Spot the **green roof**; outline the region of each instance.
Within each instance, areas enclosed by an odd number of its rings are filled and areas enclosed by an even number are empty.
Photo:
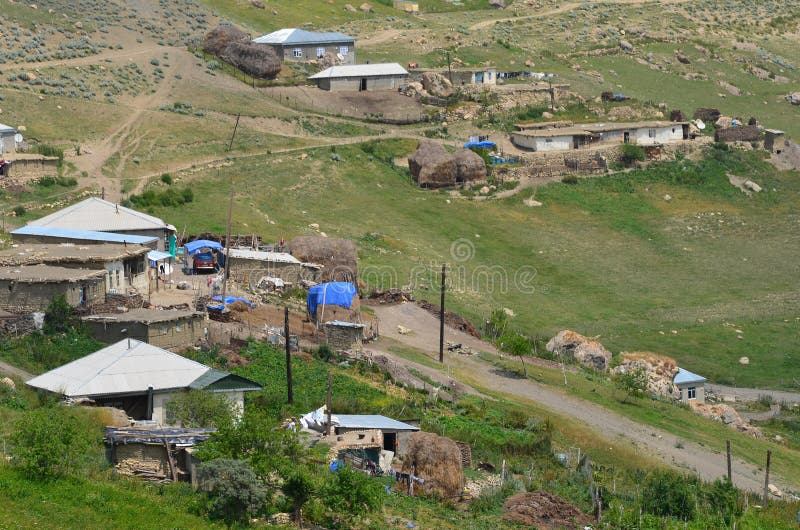
[[[249,379],[230,373],[214,369],[211,369],[199,377],[189,385],[189,389],[202,389],[217,392],[236,390],[245,391],[255,391],[264,389],[261,385]]]

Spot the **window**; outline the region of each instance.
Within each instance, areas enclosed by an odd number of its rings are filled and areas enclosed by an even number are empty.
[[[295,48],[293,51],[293,57],[296,58],[301,58],[303,57],[303,53],[301,48]]]
[[[687,390],[687,399],[692,400],[696,399],[696,387],[688,387]]]
[[[551,138],[546,138],[545,141],[545,143],[552,143],[553,141],[553,139]]]
[[[651,138],[656,138],[656,130],[654,129],[649,129],[648,132],[648,136]]]
[[[318,47],[316,50],[316,54],[317,58],[319,58],[324,57],[325,53],[325,48],[323,47]]]
[[[347,46],[340,46],[339,49],[339,54],[343,56],[347,56],[349,53],[349,47]]]
[[[175,325],[175,332],[179,333],[182,332],[182,328],[183,328],[182,324],[179,322],[178,321]]]

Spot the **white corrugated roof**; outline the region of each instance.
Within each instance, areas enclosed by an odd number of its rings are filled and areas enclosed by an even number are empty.
[[[125,339],[84,357],[38,376],[26,382],[27,385],[72,397],[93,396],[145,392],[152,386],[154,391],[188,387],[193,382],[212,368],[168,351],[134,339]]]
[[[346,42],[355,43],[355,38],[336,32],[315,32],[294,28],[284,28],[263,36],[256,38],[252,42],[260,44],[304,45],[320,44],[324,44]]]
[[[336,415],[339,427],[353,429],[373,429],[388,430],[411,431],[420,431],[419,427],[413,426],[385,416],[379,415]]]
[[[706,378],[679,367],[678,372],[673,379],[673,383],[677,384],[692,383],[696,383],[705,382]]]
[[[0,123],[0,131],[5,133],[12,132],[13,132],[15,135],[17,131],[16,128]]]
[[[290,254],[286,253],[278,252],[259,251],[250,249],[229,249],[231,259],[232,258],[236,258],[247,259],[270,262],[290,263],[295,264],[301,264],[302,262]]]
[[[63,228],[83,230],[93,230],[105,232],[136,230],[169,229],[169,225],[159,218],[142,213],[96,197],[91,197],[42,218],[30,222],[29,225],[38,226],[49,226]]]
[[[408,75],[408,72],[398,63],[377,63],[375,64],[345,65],[334,66],[320,72],[307,78],[311,80],[329,78],[352,77],[363,77],[393,75]]]

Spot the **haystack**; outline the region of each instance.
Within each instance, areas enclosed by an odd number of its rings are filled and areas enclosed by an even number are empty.
[[[465,149],[460,149],[454,154],[454,158],[456,165],[456,182],[482,182],[486,180],[487,172],[485,161],[478,154],[471,150]]]
[[[715,142],[733,142],[737,141],[748,142],[756,141],[760,139],[761,133],[760,129],[756,126],[746,125],[748,126],[744,126],[721,128],[717,128],[715,132]]]
[[[303,236],[293,239],[290,243],[291,254],[301,261],[319,264],[323,266],[321,282],[335,281],[356,282],[358,277],[358,261],[356,245],[353,240],[338,238],[331,238],[319,236]]]
[[[234,42],[245,41],[249,41],[248,34],[237,28],[231,25],[220,25],[209,32],[206,36],[203,43],[203,49],[208,53],[220,57],[230,44]]]
[[[694,111],[693,118],[695,119],[699,119],[706,122],[714,123],[722,115],[719,109],[713,108],[699,108]]]
[[[573,528],[582,528],[586,525],[592,523],[592,519],[566,500],[545,491],[536,491],[516,494],[508,498],[502,507],[507,511],[501,519],[520,523],[525,526],[538,528],[543,530]]]
[[[462,469],[462,455],[456,443],[452,440],[432,433],[422,432],[415,432],[410,435],[403,463],[402,472],[414,475],[424,480],[423,484],[414,483],[414,494],[425,496],[438,496],[442,498],[453,498],[458,496],[463,492],[464,484],[464,477]]]
[[[440,144],[428,141],[420,142],[418,149],[408,157],[409,169],[414,180],[422,187],[438,187],[453,186],[456,181],[457,168],[455,159]]]
[[[255,78],[264,79],[271,79],[276,77],[281,71],[281,63],[277,55],[272,47],[259,44],[248,41],[234,41],[227,46],[223,51],[220,57],[232,64],[242,71]]]

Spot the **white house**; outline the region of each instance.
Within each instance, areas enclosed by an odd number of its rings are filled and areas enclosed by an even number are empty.
[[[674,377],[673,383],[678,389],[680,393],[680,401],[684,403],[694,402],[703,403],[705,398],[704,391],[705,378],[679,367],[678,372]]]
[[[195,389],[199,389],[223,395],[231,402],[240,416],[244,409],[244,392],[262,390],[261,385],[243,377],[214,369],[171,352],[134,339],[126,339],[38,376],[26,382],[28,386],[70,398],[88,398],[100,406],[110,406],[124,410],[134,420],[151,420],[161,425],[169,425],[165,405],[177,394]]]
[[[689,138],[689,122],[645,121],[629,123],[597,123],[579,124],[567,127],[551,127],[539,129],[526,128],[511,133],[511,142],[518,147],[535,151],[553,151],[578,149],[585,145],[633,143],[641,146],[666,144],[685,140]]]
[[[572,149],[576,149],[591,139],[592,133],[573,127],[539,130],[523,130],[512,133],[512,142],[518,147],[535,151],[563,151]]]

